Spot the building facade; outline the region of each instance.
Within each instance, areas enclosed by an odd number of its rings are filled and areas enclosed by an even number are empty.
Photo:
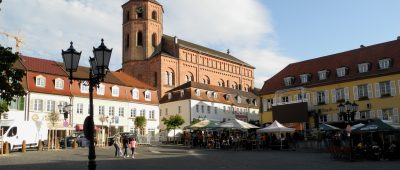
[[[227,53],[220,52],[189,42],[170,36],[163,34],[163,15],[164,11],[162,5],[154,0],[131,0],[122,5],[123,11],[123,57],[122,70],[128,74],[141,80],[157,88],[160,98],[164,96],[166,92],[187,82],[192,81],[217,86],[227,87],[247,91],[251,91],[254,87],[254,67],[242,61]]]
[[[340,53],[291,64],[270,79],[266,81],[261,91],[262,105],[262,115],[261,119],[262,123],[272,122],[274,120],[279,120],[286,123],[299,123],[308,127],[312,128],[321,123],[328,123],[343,126],[345,121],[354,120],[354,123],[376,118],[386,122],[395,124],[399,123],[399,118],[400,98],[399,94],[400,86],[400,64],[397,60],[400,56],[400,39],[396,40],[369,46],[361,46],[360,48]],[[338,105],[347,101],[358,104],[358,112],[349,115],[341,113],[339,111]]]

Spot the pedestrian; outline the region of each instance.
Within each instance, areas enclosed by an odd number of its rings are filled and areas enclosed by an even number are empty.
[[[129,139],[128,137],[124,137],[123,140],[122,145],[123,143],[124,153],[124,158],[127,158],[128,156],[128,152],[127,154],[128,150],[127,152],[128,149]]]
[[[130,157],[134,158],[135,147],[136,149],[137,147],[137,143],[134,137],[130,142],[130,146],[132,154],[132,156]]]
[[[115,157],[117,157],[122,156],[121,152],[120,143],[120,139],[119,135],[115,135],[114,139],[114,143],[113,144],[115,148]]]

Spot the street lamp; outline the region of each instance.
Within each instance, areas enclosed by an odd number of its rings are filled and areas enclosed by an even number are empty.
[[[352,104],[350,101],[346,101],[343,105],[341,102],[338,106],[340,114],[340,115],[346,122],[347,123],[346,130],[348,134],[349,145],[350,149],[350,154],[349,158],[351,162],[352,160],[352,147],[351,128],[351,124],[353,120],[354,122],[354,117],[356,113],[358,110],[358,104],[356,104],[354,100]]]
[[[73,76],[73,73],[77,71],[81,54],[82,53],[76,51],[73,46],[73,42],[70,43],[70,47],[66,51],[62,50],[62,55],[66,71],[69,73],[69,77],[71,85],[73,80],[84,81],[88,82],[89,86],[89,105],[90,111],[89,116],[85,119],[84,126],[84,130],[86,138],[90,141],[88,160],[89,158],[88,166],[89,170],[96,169],[96,164],[95,160],[96,158],[94,142],[94,135],[93,104],[93,93],[94,87],[98,85],[99,83],[103,81],[105,76],[109,70],[108,66],[110,61],[112,50],[107,48],[104,44],[104,40],[101,38],[101,45],[97,48],[93,47],[93,51],[94,57],[89,59],[90,65],[89,78],[78,78]]]

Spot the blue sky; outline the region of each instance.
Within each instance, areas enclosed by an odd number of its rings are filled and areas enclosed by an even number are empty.
[[[291,63],[332,54],[357,48],[362,44],[367,46],[374,44],[393,40],[400,35],[400,0],[337,0],[333,1],[323,0],[164,0],[157,0],[164,6],[164,33],[224,52],[229,49],[234,56],[256,67],[255,74],[255,86],[261,88],[263,82]],[[113,70],[121,68],[122,43],[121,36],[122,13],[121,6],[126,0],[6,0],[1,4],[0,19],[0,30],[14,34],[18,34],[23,38],[22,53],[26,55],[54,60],[61,61],[60,50],[68,48],[69,41],[74,41],[75,48],[83,51],[83,58],[82,65],[88,65],[87,59],[91,55],[91,48],[98,45],[103,37],[107,46],[114,49],[111,64]],[[7,46],[14,46],[14,41],[0,35],[0,44]],[[21,6],[29,7],[22,10]]]

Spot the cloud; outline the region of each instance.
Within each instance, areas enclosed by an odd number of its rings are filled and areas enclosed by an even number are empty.
[[[92,55],[92,46],[98,46],[101,38],[105,38],[105,43],[108,47],[113,49],[111,68],[115,70],[121,67],[122,57],[122,11],[121,6],[128,0],[19,0],[17,1],[3,1],[0,13],[0,30],[15,34],[19,33],[25,41],[22,47],[22,53],[27,55],[54,60],[61,61],[61,49],[67,49],[70,41],[74,41],[74,47],[83,52],[81,64],[88,66],[87,58]],[[272,23],[271,17],[267,8],[257,0],[165,0],[158,0],[164,6],[164,33],[172,36],[176,35],[180,38],[221,51],[225,51],[229,48],[233,55],[246,62],[256,67],[255,78],[255,87],[261,87],[264,81],[294,60],[281,54]],[[13,46],[13,40],[7,40],[3,37],[0,42]]]

